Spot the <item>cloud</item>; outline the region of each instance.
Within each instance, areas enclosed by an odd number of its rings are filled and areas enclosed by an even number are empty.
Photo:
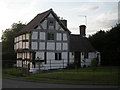
[[[88,7],[88,10],[95,10],[99,8],[98,6],[94,6],[92,7]]]
[[[81,12],[93,11],[99,9],[99,6],[95,6],[87,5],[82,5],[82,6],[77,8],[73,8],[72,11],[76,12],[80,12],[83,13]]]

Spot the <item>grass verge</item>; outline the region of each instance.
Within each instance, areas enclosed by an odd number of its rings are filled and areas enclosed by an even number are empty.
[[[75,70],[74,69],[70,70],[61,70],[63,71],[58,70],[54,72],[45,73],[35,74],[29,74],[29,76],[23,77],[23,79],[28,80],[43,81],[58,82],[72,83],[85,84],[118,84],[118,72],[119,68],[118,70],[119,67],[98,67],[94,68],[88,67],[90,68],[83,68]],[[15,69],[4,69],[4,72],[8,72],[12,73],[21,74],[21,72],[18,68],[17,70]],[[11,75],[3,73],[3,77],[9,77],[16,78],[16,76]]]

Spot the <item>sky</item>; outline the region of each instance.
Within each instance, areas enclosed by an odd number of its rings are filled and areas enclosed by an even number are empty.
[[[67,24],[68,28],[72,33],[73,34],[79,34],[79,26],[81,25],[85,25],[87,26],[86,31],[87,36],[91,35],[95,33],[100,30],[105,30],[105,31],[109,30],[118,23],[118,1],[120,0],[0,0],[0,22],[0,38],[2,35],[2,31],[4,31],[4,30],[12,27],[10,26],[14,23],[18,23],[18,21],[21,21],[23,23],[27,23],[33,19],[36,15],[52,8],[53,10],[59,17],[67,20]]]

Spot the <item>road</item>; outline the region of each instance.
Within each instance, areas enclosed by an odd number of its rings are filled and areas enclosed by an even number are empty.
[[[50,83],[35,82],[34,82],[18,80],[10,79],[6,79],[4,78],[2,82],[2,86],[4,86],[1,88],[118,88],[118,86],[103,85],[80,85],[68,84],[64,84]]]

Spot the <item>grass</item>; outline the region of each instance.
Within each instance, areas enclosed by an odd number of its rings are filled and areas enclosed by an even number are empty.
[[[29,76],[25,77],[23,77],[23,79],[28,80],[46,81],[61,82],[65,82],[78,83],[83,84],[81,83],[88,84],[86,83],[91,84],[97,83],[100,84],[118,84],[118,67],[100,67],[94,68],[91,67],[87,68],[83,68],[75,70],[76,69],[68,70],[60,70],[53,72],[46,73],[34,74],[30,74]],[[5,69],[2,71],[7,72],[19,74],[21,73],[21,70],[17,69],[17,70],[14,68],[10,69]],[[8,75],[3,73],[3,76],[8,77],[14,77],[16,76]]]
[[[55,81],[70,82],[85,83],[92,83],[90,84],[94,83],[109,84],[118,84],[118,70],[117,68],[119,67],[100,67],[96,68],[86,68],[75,70],[66,70],[60,71],[49,73],[37,74],[33,74],[29,76],[24,78],[25,79],[33,80],[44,81]]]

